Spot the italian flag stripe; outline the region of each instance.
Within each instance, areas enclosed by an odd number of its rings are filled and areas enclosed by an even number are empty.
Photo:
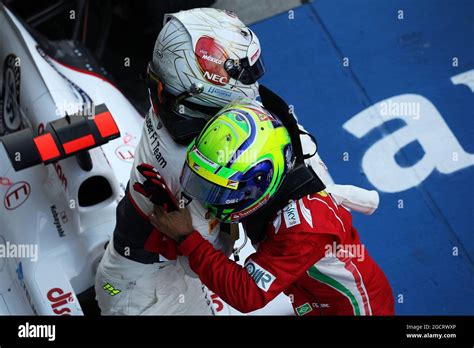
[[[335,289],[345,295],[349,299],[354,310],[354,314],[357,316],[360,316],[360,308],[358,303],[355,297],[350,290],[345,287],[334,279],[324,274],[317,269],[316,266],[312,266],[308,271],[309,276]]]
[[[354,310],[354,315],[371,315],[371,310],[367,294],[360,275],[357,269],[350,259],[345,262],[331,254],[321,259],[307,271],[308,275],[316,280],[333,288],[347,297]]]
[[[361,276],[358,270],[354,264],[352,262],[350,258],[346,257],[344,258],[340,258],[341,261],[345,263],[345,268],[350,272],[351,272],[356,282],[357,288],[362,297],[365,312],[368,316],[372,314],[371,309],[369,303],[369,299]]]

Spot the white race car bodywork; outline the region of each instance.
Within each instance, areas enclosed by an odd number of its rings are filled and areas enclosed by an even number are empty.
[[[53,164],[37,166],[16,172],[12,167],[3,145],[0,145],[0,196],[3,200],[0,204],[0,314],[79,315],[83,313],[76,296],[93,285],[96,267],[115,225],[115,208],[125,190],[133,160],[133,153],[140,136],[143,119],[131,104],[118,89],[101,77],[76,70],[63,65],[44,54],[30,34],[10,11],[0,4],[0,57],[2,64],[9,54],[17,58],[21,78],[19,87],[21,117],[23,123],[38,133],[49,122],[80,110],[89,103],[96,105],[104,103],[112,114],[121,132],[121,137],[100,147],[89,150],[93,164],[92,171],[81,170],[74,156]],[[92,205],[81,205],[81,195],[94,195],[93,188],[87,181],[90,177],[102,177],[110,186],[112,195]]]

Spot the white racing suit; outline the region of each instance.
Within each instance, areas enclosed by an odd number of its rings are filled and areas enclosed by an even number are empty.
[[[179,262],[171,261],[148,264],[139,263],[122,256],[115,249],[111,240],[99,266],[96,278],[96,289],[97,299],[103,315],[213,315],[213,311],[209,293],[197,278],[186,276],[184,271]]]
[[[207,290],[190,268],[186,258],[176,254],[176,247],[174,243],[156,231],[148,221],[147,215],[154,208],[150,200],[132,189],[133,184],[144,180],[135,167],[142,163],[148,163],[156,168],[176,197],[187,206],[191,214],[194,228],[217,249],[221,250],[227,255],[231,254],[234,241],[226,231],[221,231],[226,225],[222,225],[207,215],[206,209],[198,202],[182,195],[179,178],[185,159],[186,147],[174,142],[171,136],[151,109],[147,114],[141,139],[134,155],[134,163],[127,192],[117,208],[117,223],[113,239],[108,246],[98,268],[96,279],[96,295],[103,315],[126,314],[191,314],[212,315],[213,311]],[[315,171],[331,192],[334,186],[338,194],[345,193],[353,193],[350,186],[333,185],[325,166],[317,154],[308,160]],[[366,191],[361,189],[354,194],[356,198],[352,208],[362,205],[361,211],[367,212],[374,209],[378,203],[378,197],[376,193],[376,202],[370,202],[374,198]],[[302,135],[301,139],[304,153],[314,153],[315,146],[310,137]],[[339,202],[350,201],[339,195]]]
[[[175,244],[164,236],[156,232],[148,221],[147,214],[153,210],[153,205],[149,199],[133,190],[133,184],[145,180],[135,168],[142,163],[148,163],[156,168],[167,184],[171,192],[186,205],[191,214],[194,228],[198,231],[218,249],[228,255],[232,253],[233,241],[228,233],[220,233],[221,225],[214,219],[206,217],[206,209],[199,203],[181,195],[179,178],[185,159],[186,147],[174,142],[171,136],[151,109],[146,116],[141,139],[134,155],[134,164],[126,194],[117,208],[117,222],[113,239],[109,244],[97,270],[95,290],[97,299],[103,315],[138,314],[161,315],[169,314],[212,315],[213,309],[207,290],[189,267],[187,258],[177,255]]]

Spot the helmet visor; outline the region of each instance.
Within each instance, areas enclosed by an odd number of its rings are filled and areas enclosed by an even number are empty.
[[[221,180],[227,182],[217,183],[213,182],[196,173],[189,165],[187,161],[183,167],[180,180],[183,191],[190,196],[195,199],[210,205],[222,205],[229,206],[240,203],[246,200],[256,198],[256,192],[254,191],[245,189],[245,184],[240,182],[221,178]],[[229,188],[233,186],[236,188]]]
[[[265,67],[262,58],[259,58],[254,64],[250,66],[245,66],[244,64],[244,69],[243,69],[241,74],[239,77],[239,81],[246,85],[254,84],[255,83],[264,75],[265,71]]]

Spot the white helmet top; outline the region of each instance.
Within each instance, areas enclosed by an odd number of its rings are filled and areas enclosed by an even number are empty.
[[[192,104],[211,109],[221,107],[238,97],[256,98],[258,94],[258,88],[257,79],[263,75],[264,71],[259,40],[255,34],[239,20],[233,12],[210,8],[198,8],[171,14],[165,15],[165,24],[158,36],[154,49],[152,62],[149,67],[156,75],[163,85],[163,90],[174,96],[183,96],[179,100],[184,100],[188,103],[187,107],[193,109]],[[199,112],[195,113],[191,112],[190,117],[201,117],[208,118],[213,115]]]

